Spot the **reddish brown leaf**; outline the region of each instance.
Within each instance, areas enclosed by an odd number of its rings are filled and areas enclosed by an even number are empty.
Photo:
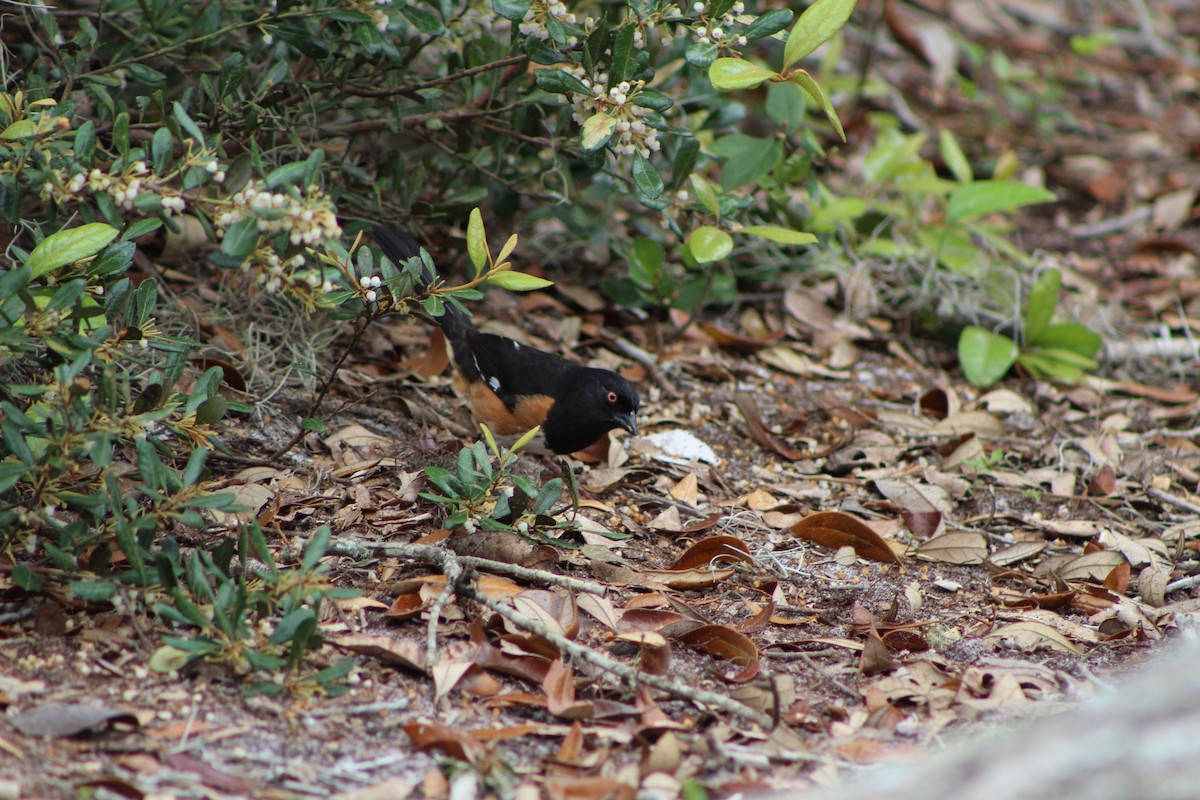
[[[441,328],[434,326],[431,331],[428,345],[423,354],[409,357],[401,361],[399,366],[412,372],[425,379],[429,379],[441,374],[449,364],[449,359],[444,336]]]
[[[482,744],[471,732],[432,722],[414,722],[402,726],[403,730],[410,738],[416,747],[422,750],[438,750],[458,760],[476,763],[484,752]]]
[[[576,702],[575,681],[572,669],[557,658],[550,664],[542,684],[542,688],[546,695],[547,709],[553,715],[567,719],[576,720],[591,718],[593,704],[586,702]]]
[[[881,537],[862,521],[855,517],[843,512],[820,512],[804,518],[792,526],[790,530],[797,537],[834,549],[846,546],[851,546],[860,557],[885,563],[899,563],[899,558]]]
[[[1094,497],[1103,496],[1108,496],[1114,494],[1116,487],[1116,477],[1114,467],[1110,464],[1105,464],[1089,479],[1087,489],[1087,494]]]
[[[617,630],[622,633],[636,631],[657,631],[667,626],[678,622],[684,618],[677,612],[658,609],[635,608],[624,611],[617,626]]]
[[[1122,596],[1126,594],[1129,586],[1131,575],[1131,566],[1128,562],[1124,562],[1115,567],[1104,580],[1103,587],[1117,594]]]
[[[383,663],[416,671],[423,672],[425,658],[421,643],[411,639],[403,639],[381,634],[355,634],[351,633],[328,639],[331,645],[347,651],[377,659]]]
[[[709,567],[721,562],[744,562],[753,563],[753,558],[750,554],[749,547],[737,537],[729,535],[718,535],[703,539],[689,547],[672,566],[675,571],[700,567]]]
[[[728,627],[720,625],[701,625],[676,636],[678,640],[689,646],[703,651],[713,656],[745,665],[743,669],[738,675],[728,679],[733,682],[742,682],[750,680],[757,674],[759,667],[759,658],[758,649],[748,637]]]
[[[860,672],[864,675],[871,675],[888,671],[896,667],[897,663],[890,653],[886,644],[875,630],[871,630],[866,637],[863,650],[860,656]]]
[[[760,337],[750,337],[730,330],[715,324],[706,322],[699,322],[700,326],[719,346],[742,352],[752,352],[772,344],[780,340],[786,334],[784,330],[775,331]]]
[[[639,669],[650,674],[661,675],[666,674],[669,667],[671,655],[670,645],[662,635],[653,631],[640,630],[617,634],[617,639],[637,644],[639,648],[639,657],[638,661]]]

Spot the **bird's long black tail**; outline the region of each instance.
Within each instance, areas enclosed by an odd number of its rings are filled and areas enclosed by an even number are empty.
[[[450,302],[445,302],[443,315],[434,321],[442,328],[456,356],[456,361],[460,360],[460,356],[469,352],[468,339],[476,330],[472,320],[462,309]],[[398,264],[420,255],[420,247],[416,240],[406,232],[376,224],[372,230],[372,234],[376,242],[388,258]],[[416,288],[417,293],[423,292],[436,277],[430,270],[426,269],[421,282]]]

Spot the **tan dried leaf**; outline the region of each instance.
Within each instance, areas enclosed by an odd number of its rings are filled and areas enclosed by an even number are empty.
[[[988,558],[988,547],[986,538],[981,534],[973,532],[950,532],[935,537],[923,543],[916,549],[915,556],[920,559],[960,565],[981,564]]]

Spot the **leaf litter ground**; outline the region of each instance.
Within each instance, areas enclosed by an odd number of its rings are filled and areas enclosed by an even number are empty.
[[[626,338],[660,355],[654,364],[631,357],[635,350],[591,350],[598,363],[624,371],[644,388],[643,438],[617,442],[581,473],[583,535],[573,548],[547,548],[511,536],[454,534],[440,542],[457,553],[525,565],[541,575],[497,574],[442,606],[435,661],[427,663],[428,612],[444,593],[440,568],[375,547],[431,540],[442,511],[420,497],[423,465],[450,465],[469,423],[445,376],[426,377],[442,360],[422,327],[381,327],[342,374],[329,435],[311,436],[279,463],[264,457],[287,440],[308,396],[285,392],[273,400],[274,416],[234,422],[224,437],[244,463],[217,460],[213,467],[262,521],[287,535],[273,540],[283,558],[318,524],[332,525],[341,555],[329,556],[337,584],[364,592],[324,620],[325,659],[357,658],[349,691],[336,698],[246,696],[223,668],[203,664],[166,676],[147,668],[164,629],[130,602],[100,606],[59,597],[0,616],[1,784],[26,796],[59,796],[90,788],[99,796],[438,797],[540,790],[553,797],[674,796],[693,779],[717,794],[748,788],[823,785],[848,778],[860,765],[909,756],[940,737],[1052,703],[1077,703],[1145,657],[1195,614],[1198,540],[1195,352],[1184,358],[1200,317],[1195,201],[1200,123],[1184,99],[1196,92],[1195,70],[1174,70],[1168,54],[1140,67],[1136,42],[1092,60],[1050,57],[1072,20],[1056,16],[1008,41],[1011,60],[1049,73],[1086,66],[1114,99],[1094,108],[1086,91],[1059,99],[1056,125],[1079,138],[1027,137],[1019,124],[980,133],[963,99],[913,88],[922,113],[973,136],[1001,137],[1066,200],[1052,224],[1034,214],[1021,219],[1023,246],[1049,252],[1064,266],[1076,314],[1112,342],[1099,375],[1080,387],[1012,378],[984,393],[962,383],[948,347],[903,336],[879,316],[838,314],[853,287],[839,278],[797,284],[664,344],[655,325],[577,311],[598,306],[586,288],[564,284],[563,305],[488,303],[479,315],[533,345]],[[562,639],[659,679],[668,689],[629,684],[603,665],[563,651]],[[913,14],[887,20],[893,37],[937,38],[937,21]],[[889,78],[902,87],[926,78],[916,61],[896,59]],[[685,689],[741,704],[742,717]],[[586,584],[564,589],[550,573],[567,574]],[[519,468],[537,479],[543,465],[524,458]],[[484,603],[499,604],[525,615],[500,617]]]

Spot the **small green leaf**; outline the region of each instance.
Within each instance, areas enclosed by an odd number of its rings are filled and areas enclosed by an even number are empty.
[[[990,386],[1005,375],[1016,361],[1019,351],[1016,343],[1007,337],[999,335],[978,326],[968,326],[961,333],[958,345],[958,357],[964,373],[970,383],[978,387]]]
[[[581,149],[586,153],[596,152],[607,143],[616,127],[617,121],[615,117],[602,113],[597,113],[586,120],[583,126],[581,141]]]
[[[441,19],[431,12],[407,3],[400,7],[400,12],[413,26],[426,35],[438,36],[445,32],[445,26]]]
[[[531,4],[530,0],[493,0],[492,5],[495,12],[500,16],[514,22],[521,22],[524,18],[525,14],[529,11]]]
[[[1103,344],[1102,337],[1082,324],[1073,322],[1061,322],[1047,325],[1032,344],[1041,347],[1069,351],[1089,360],[1093,360]]]
[[[237,258],[244,258],[252,252],[258,241],[259,235],[256,218],[247,215],[231,225],[222,238],[221,251],[230,256]]]
[[[28,138],[32,137],[36,132],[36,125],[34,121],[30,119],[23,119],[15,121],[3,130],[0,134],[0,139],[9,140],[14,140]]]
[[[1046,378],[1069,383],[1077,383],[1082,381],[1085,375],[1085,369],[1090,369],[1094,367],[1094,363],[1089,365],[1081,366],[1050,351],[1036,351],[1022,353],[1018,360],[1020,364],[1036,377]]]
[[[631,74],[630,67],[634,50],[633,44],[636,27],[631,24],[627,24],[616,33],[612,47],[612,56],[608,70],[609,76],[608,84],[613,87],[625,80]]]
[[[836,111],[818,83],[814,80],[806,70],[797,70],[789,76],[789,80],[793,81],[807,92],[821,107],[827,118],[834,127],[842,141],[846,141],[845,132]]]
[[[639,196],[644,196],[652,200],[661,197],[665,186],[660,175],[650,162],[639,153],[635,153],[632,168],[632,176]]]
[[[691,174],[696,165],[700,149],[700,144],[696,139],[690,138],[681,142],[673,160],[671,181],[670,185],[672,189],[678,189]]]
[[[697,174],[691,174],[690,180],[698,198],[703,206],[716,218],[720,219],[720,212],[718,199],[715,191],[709,182],[701,176]]]
[[[811,244],[817,242],[817,237],[813,234],[776,226],[759,225],[746,227],[734,232],[755,236],[779,243],[790,245],[800,245]]]
[[[725,92],[753,88],[757,87],[766,80],[776,76],[774,72],[739,58],[722,57],[714,60],[709,68],[709,77],[713,86],[720,91]]]
[[[694,258],[701,264],[712,263],[729,255],[733,246],[732,238],[728,233],[712,226],[701,226],[690,233],[688,243]]]
[[[488,278],[487,282],[508,290],[521,292],[538,290],[553,285],[553,282],[548,280],[524,273],[510,270],[506,270],[494,274]]]
[[[955,190],[950,196],[947,211],[947,220],[952,223],[973,219],[995,212],[1010,211],[1029,205],[1055,201],[1057,196],[1045,189],[1016,182],[987,180],[974,182]]]
[[[722,186],[728,191],[756,181],[774,168],[782,158],[782,143],[779,139],[754,137],[742,134],[732,134],[716,139],[709,148],[710,152],[724,160],[722,175]]]
[[[95,255],[112,241],[119,233],[117,229],[105,223],[89,223],[78,227],[59,231],[43,239],[31,252],[27,261],[33,277],[37,277],[67,265]]]
[[[169,645],[163,645],[154,652],[149,662],[149,666],[152,671],[159,673],[171,673],[176,672],[183,667],[197,655]]]
[[[161,173],[166,171],[173,153],[174,141],[170,129],[166,127],[161,127],[155,133],[151,142],[151,156],[155,171]]]
[[[952,131],[943,127],[939,132],[939,149],[943,161],[959,183],[964,184],[970,184],[974,178],[971,166]]]
[[[789,33],[785,45],[783,69],[787,70],[833,36],[845,24],[854,8],[856,0],[815,0],[801,15]]]
[[[176,120],[187,135],[191,137],[201,144],[204,144],[204,136],[201,130],[191,118],[182,104],[177,101],[173,103],[173,114]]]
[[[789,9],[774,9],[758,17],[743,30],[741,34],[749,41],[770,36],[786,28],[793,21],[794,13]]]
[[[167,76],[161,72],[141,63],[135,62],[131,62],[128,66],[129,72],[138,80],[152,86],[158,86],[166,82]]]
[[[475,277],[479,276],[488,265],[488,246],[481,213],[477,207],[470,212],[467,233],[467,247],[470,260],[475,271]]]
[[[1048,269],[1038,276],[1027,298],[1024,314],[1024,336],[1027,345],[1038,341],[1042,332],[1050,322],[1057,304],[1061,286],[1061,272],[1057,269]]]

